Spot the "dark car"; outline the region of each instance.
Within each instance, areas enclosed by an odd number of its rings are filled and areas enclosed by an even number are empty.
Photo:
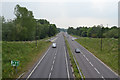
[[[80,53],[80,49],[76,48],[75,51],[76,53]]]

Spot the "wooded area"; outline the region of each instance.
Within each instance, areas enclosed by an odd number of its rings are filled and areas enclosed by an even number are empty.
[[[99,25],[95,26],[95,25],[92,27],[87,28],[89,27],[76,27],[78,28],[69,27],[67,31],[69,34],[77,35],[82,37],[86,37],[99,38],[103,37],[104,38],[118,38],[118,30],[117,26],[114,26],[110,28]]]
[[[14,9],[14,13],[16,17],[14,20],[8,20],[7,22],[3,16],[1,17],[0,18],[2,18],[2,40],[5,41],[29,41],[37,39],[42,39],[46,37],[54,36],[57,32],[57,29],[55,24],[50,24],[50,22],[45,19],[35,19],[33,15],[33,12],[28,10],[26,7],[21,7],[20,5],[16,5]]]

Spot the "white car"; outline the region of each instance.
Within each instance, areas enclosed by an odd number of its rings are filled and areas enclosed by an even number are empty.
[[[52,46],[54,48],[56,48],[57,44],[56,46],[56,43],[53,43]]]
[[[80,49],[76,48],[78,49],[75,49],[76,54],[77,53],[80,53]]]

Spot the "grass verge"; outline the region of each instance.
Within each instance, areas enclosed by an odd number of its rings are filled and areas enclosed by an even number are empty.
[[[118,40],[117,39],[107,38],[103,38],[102,41],[102,47],[103,45],[102,50],[101,52],[101,41],[100,43],[101,39],[99,38],[91,38],[85,37],[87,38],[80,37],[77,39],[75,40],[87,49],[102,61],[107,65],[114,71],[117,73],[118,73]]]
[[[76,66],[76,64],[73,57],[74,57],[74,56],[71,51],[68,41],[67,42],[66,38],[64,38],[65,40],[66,45],[68,53],[69,53],[70,59],[72,65],[73,71],[74,69],[74,74],[76,79],[80,79],[81,78],[81,74],[80,76],[79,71],[77,67],[78,63],[78,61]],[[83,74],[82,73],[83,78],[85,78]],[[80,69],[81,73],[83,72],[81,71]],[[76,59],[76,61],[77,61],[77,60]]]
[[[38,45],[36,49],[36,47],[35,42],[2,42],[2,78],[17,78],[21,73],[26,72],[33,66],[30,65],[32,65],[40,58],[41,54],[45,52],[51,43],[47,41],[41,40],[43,41],[38,41]],[[11,60],[21,61],[20,62],[20,63],[18,67],[18,72],[17,75],[15,71],[11,65]]]
[[[0,80],[2,77],[2,41],[0,41]]]

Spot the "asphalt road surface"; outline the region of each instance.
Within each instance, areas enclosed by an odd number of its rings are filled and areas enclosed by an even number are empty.
[[[70,45],[70,47],[78,62],[83,74],[84,74],[85,78],[96,78],[96,79],[100,78],[104,80],[107,79],[114,78],[118,78],[117,74],[115,73],[101,61],[97,58],[91,53],[86,49],[78,43],[76,41],[72,41],[72,36],[71,36],[67,34],[65,35],[70,37],[67,37],[67,39]],[[75,49],[78,48],[81,50],[81,53],[75,53]]]
[[[43,56],[38,61],[28,73],[26,76],[27,79],[34,78],[45,78],[49,79],[54,78],[73,78],[73,76],[69,62],[69,58],[67,53],[66,52],[65,44],[63,35],[61,34],[63,33],[61,33],[57,35],[56,40],[54,37],[54,40],[57,44],[57,48],[52,48],[52,46],[49,47],[49,48]]]
[[[41,56],[41,58],[37,61],[39,62],[36,62],[32,69],[28,72],[25,78],[29,79],[34,78],[46,78],[47,80],[53,78],[51,79],[56,78],[74,78],[72,72],[70,64],[70,62],[68,54],[66,52],[65,44],[63,35],[61,34],[63,33],[59,33],[56,38],[52,38],[55,39],[51,41],[58,43],[57,44],[57,48],[52,48],[52,46],[49,47],[49,48],[43,56]],[[115,73],[107,66],[101,61],[97,58],[91,53],[86,49],[78,43],[76,41],[72,41],[72,36],[69,35],[64,33],[67,38],[68,41],[70,45],[71,50],[75,56],[77,61],[78,61],[79,65],[80,69],[81,67],[82,72],[86,79],[98,80],[98,77],[101,80],[101,79],[106,80],[111,78],[117,80],[119,79],[117,79],[118,77],[116,73]],[[81,53],[75,53],[75,49],[78,48],[81,50]],[[67,37],[68,36],[70,37]]]

